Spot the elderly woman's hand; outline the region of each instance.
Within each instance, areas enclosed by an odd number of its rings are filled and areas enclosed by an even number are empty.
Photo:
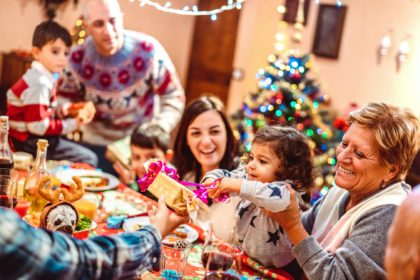
[[[298,204],[296,200],[296,191],[292,187],[288,185],[287,187],[290,193],[290,206],[286,210],[279,212],[274,213],[267,210],[263,209],[262,210],[265,214],[276,222],[286,231],[289,238],[295,245],[299,243],[308,236],[307,232],[305,230],[301,221],[301,216]]]

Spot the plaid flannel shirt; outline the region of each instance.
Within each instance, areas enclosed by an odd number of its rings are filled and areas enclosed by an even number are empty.
[[[157,229],[152,226],[146,226],[137,232],[127,233],[111,236],[99,236],[84,240],[75,239],[65,234],[57,232],[53,233],[43,230],[33,228],[19,218],[13,211],[0,207],[0,279],[132,279],[146,270],[159,260],[161,245],[161,236]]]

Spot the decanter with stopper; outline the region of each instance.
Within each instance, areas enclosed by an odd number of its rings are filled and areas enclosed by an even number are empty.
[[[24,185],[25,199],[29,203],[28,214],[32,222],[36,226],[38,226],[39,222],[40,215],[43,208],[48,202],[48,201],[41,197],[38,192],[38,185],[43,175],[49,175],[47,168],[46,161],[47,153],[48,141],[44,139],[39,139],[37,143],[37,153],[34,165],[30,171]]]

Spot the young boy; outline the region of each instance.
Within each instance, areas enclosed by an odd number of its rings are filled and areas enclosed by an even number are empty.
[[[137,179],[143,177],[146,172],[144,165],[147,161],[153,158],[158,159],[164,162],[169,162],[172,158],[173,152],[169,147],[170,138],[169,134],[162,129],[158,124],[150,122],[145,122],[136,128],[132,133],[130,142],[131,154],[130,167],[124,167],[118,160],[113,166],[117,173],[119,174],[121,182],[126,184],[138,192],[139,188],[137,183]],[[143,193],[150,197],[151,193],[147,192]]]
[[[39,138],[47,139],[49,143],[47,158],[55,160],[68,160],[74,162],[82,162],[97,166],[97,156],[88,149],[61,137],[76,130],[82,125],[89,123],[93,119],[95,112],[94,108],[90,103],[64,104],[58,107],[54,86],[58,76],[66,65],[68,52],[71,45],[71,36],[67,30],[55,22],[47,21],[38,25],[34,31],[32,45],[32,54],[34,58],[31,67],[7,92],[7,112],[10,122],[10,137],[15,150],[28,152],[35,156],[37,148],[36,144]],[[71,115],[75,116],[66,119],[65,118]]]

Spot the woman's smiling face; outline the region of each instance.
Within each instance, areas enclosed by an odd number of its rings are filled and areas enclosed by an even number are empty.
[[[209,110],[197,116],[189,126],[187,130],[187,144],[196,160],[200,163],[202,171],[205,172],[218,168],[226,150],[227,137],[226,130],[223,120],[217,111],[213,110]]]
[[[379,152],[374,134],[372,130],[360,126],[356,124],[352,124],[344,136],[342,141],[338,147],[336,152],[338,165],[335,177],[335,183],[340,187],[349,191],[352,196],[363,197],[368,195],[381,187],[384,182],[389,182],[392,178],[392,174],[389,167],[381,164]]]

